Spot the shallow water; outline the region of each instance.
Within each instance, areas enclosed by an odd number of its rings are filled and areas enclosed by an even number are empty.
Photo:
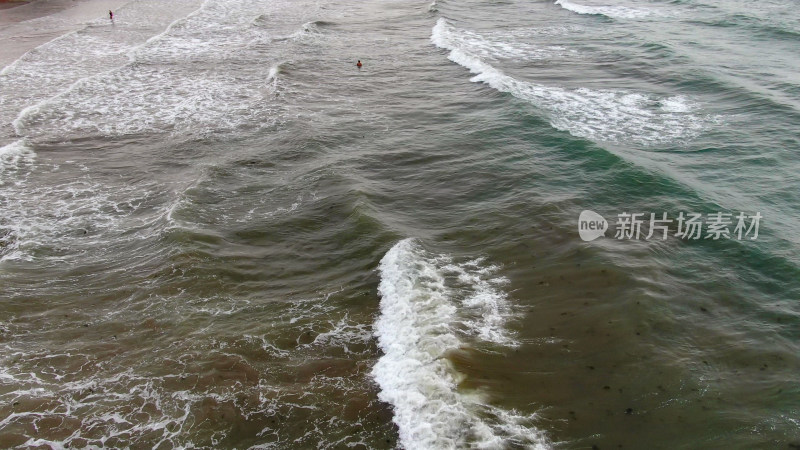
[[[101,17],[30,52],[0,73],[0,446],[286,448],[784,448],[800,444],[798,207],[797,168],[800,60],[793,51],[800,19],[792,2],[608,2],[344,1],[181,0],[176,2],[134,1],[115,11],[115,24]],[[668,239],[614,239],[614,221],[622,212],[762,214],[758,239],[679,239],[673,226]],[[582,210],[596,210],[612,223],[606,237],[584,243],[575,227]],[[49,26],[39,19],[18,25],[33,34]]]

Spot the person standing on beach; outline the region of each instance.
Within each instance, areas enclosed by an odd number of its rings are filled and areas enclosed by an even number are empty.
[[[113,13],[110,9],[109,11],[109,17],[112,22],[113,20]]]

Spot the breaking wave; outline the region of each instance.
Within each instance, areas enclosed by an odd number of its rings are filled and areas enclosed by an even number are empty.
[[[447,352],[473,344],[513,347],[517,344],[512,333],[504,327],[512,311],[501,288],[508,280],[495,275],[499,267],[485,265],[481,259],[459,263],[446,256],[430,254],[411,238],[399,242],[388,251],[380,263],[381,282],[379,286],[381,313],[375,324],[375,333],[384,354],[373,368],[372,375],[381,388],[378,398],[394,406],[393,420],[399,429],[400,443],[406,449],[431,449],[475,447],[480,448],[498,448],[510,443],[535,448],[547,448],[546,436],[532,424],[536,417],[502,409],[490,404],[482,392],[463,392],[458,389],[458,383],[464,378],[447,359]]]
[[[474,74],[470,81],[484,83],[495,89],[530,103],[546,112],[552,126],[578,137],[607,142],[630,142],[645,145],[663,144],[694,138],[718,119],[708,116],[702,116],[697,113],[699,106],[683,95],[661,98],[649,94],[618,90],[568,89],[523,81],[510,76],[488,63],[484,54],[493,47],[477,34],[457,29],[441,17],[433,29],[431,40],[437,47],[449,50],[449,59],[468,69]]]

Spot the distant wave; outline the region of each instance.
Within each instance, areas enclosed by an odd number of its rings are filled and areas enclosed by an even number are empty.
[[[256,26],[258,27],[267,25],[270,18],[270,15],[266,14],[261,14],[257,16],[252,20],[251,25]]]
[[[693,19],[692,23],[700,24],[711,27],[720,28],[741,28],[756,34],[761,37],[782,40],[795,41],[800,38],[800,29],[792,26],[791,22],[787,23],[783,23],[772,21],[761,20],[756,17],[748,16],[741,14],[734,14],[732,15],[722,15],[716,16],[711,20]]]
[[[317,21],[312,21],[303,24],[300,29],[291,36],[294,37],[299,37],[321,33],[320,28],[326,24],[325,22]]]
[[[653,11],[632,8],[624,6],[590,6],[574,3],[567,0],[556,0],[555,4],[559,5],[563,8],[579,14],[596,15],[602,15],[610,18],[619,19],[636,19],[645,17],[651,15]]]
[[[323,29],[335,25],[335,23],[330,21],[318,20],[314,20],[316,21],[311,21],[303,24],[301,29],[307,32],[319,32]]]
[[[302,24],[299,31],[312,32],[318,32],[321,28],[329,27],[335,25],[335,22],[323,20],[314,20]],[[251,25],[256,26],[264,26],[269,24],[269,20],[273,17],[269,14],[261,14],[251,21]]]
[[[375,365],[371,373],[381,388],[379,398],[394,407],[394,423],[398,425],[401,447],[409,449],[501,448],[510,441],[528,448],[545,449],[547,441],[543,433],[532,425],[534,416],[525,416],[488,405],[478,392],[472,394],[459,391],[456,386],[463,377],[450,364],[445,354],[468,345],[467,338],[507,346],[516,345],[512,335],[503,327],[510,309],[501,287],[506,280],[493,274],[499,268],[483,265],[482,259],[458,263],[446,256],[427,253],[414,239],[405,239],[393,246],[382,259],[380,265],[381,282],[379,286],[381,313],[374,326],[383,355]]]
[[[548,114],[552,126],[576,136],[599,141],[622,142],[632,142],[645,145],[660,144],[696,137],[716,119],[696,114],[697,105],[685,96],[659,98],[648,94],[618,90],[568,89],[522,81],[505,74],[485,61],[481,54],[487,49],[487,43],[482,41],[479,35],[454,28],[444,19],[440,19],[433,29],[431,39],[434,45],[450,51],[448,59],[468,69],[474,74],[470,81],[484,83],[495,89],[531,103]]]
[[[291,40],[301,42],[316,42],[316,39],[322,35],[325,28],[335,25],[335,23],[328,21],[319,20],[315,21],[310,21],[302,24],[298,30],[291,34],[281,37],[273,39],[279,41]]]
[[[518,32],[506,32],[498,31],[485,34],[480,34],[460,29],[459,41],[468,43],[471,53],[485,60],[510,59],[517,61],[528,60],[538,60],[563,56],[569,52],[564,46],[544,46],[532,43],[530,38],[519,39]],[[563,34],[563,29],[550,29],[539,32],[540,35],[555,34]],[[524,30],[530,34],[531,30]]]

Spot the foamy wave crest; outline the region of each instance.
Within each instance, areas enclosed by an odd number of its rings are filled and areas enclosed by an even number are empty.
[[[2,176],[5,172],[14,171],[32,163],[36,156],[32,149],[29,148],[23,140],[19,140],[0,148],[0,184],[4,181]]]
[[[499,287],[506,280],[494,276],[497,267],[483,265],[481,259],[459,264],[447,256],[429,254],[411,238],[399,242],[387,252],[380,264],[381,281],[379,286],[381,314],[375,324],[375,333],[384,355],[373,367],[372,374],[381,389],[379,398],[392,405],[402,447],[409,449],[432,449],[474,447],[481,448],[498,448],[510,444],[547,449],[546,436],[532,424],[535,417],[501,409],[488,404],[480,392],[460,392],[456,386],[464,376],[457,372],[446,357],[446,352],[463,347],[473,341],[485,341],[515,346],[512,336],[504,326],[509,310],[506,298]]]
[[[277,90],[278,86],[279,75],[284,74],[284,64],[286,63],[280,62],[282,63],[277,63],[271,66],[268,73],[265,81],[268,88],[270,92],[274,92]]]
[[[468,69],[474,74],[470,81],[484,83],[497,90],[526,101],[547,112],[551,125],[575,136],[606,142],[630,142],[645,145],[661,144],[694,138],[716,121],[714,117],[697,115],[698,106],[683,96],[660,98],[647,94],[616,90],[596,90],[585,88],[571,90],[532,83],[515,79],[486,62],[482,57],[487,44],[480,41],[478,36],[455,28],[444,19],[439,19],[433,30],[431,39],[434,45],[450,51],[449,56],[450,60]]]
[[[461,29],[458,37],[452,36],[460,43],[468,45],[472,54],[484,60],[512,59],[517,61],[522,60],[538,60],[567,54],[567,49],[559,46],[550,46],[544,47],[526,42],[517,38],[514,32],[494,32],[487,34],[481,34]],[[554,29],[550,29],[541,34],[555,34]]]
[[[289,40],[309,44],[314,44],[318,42],[324,34],[323,29],[332,25],[333,25],[333,22],[318,20],[303,23],[299,29],[293,33],[287,36],[274,39],[278,41]]]
[[[653,14],[652,11],[633,8],[622,6],[590,6],[573,3],[567,0],[556,0],[555,3],[565,9],[579,14],[594,15],[602,15],[610,18],[619,19],[639,19]]]

